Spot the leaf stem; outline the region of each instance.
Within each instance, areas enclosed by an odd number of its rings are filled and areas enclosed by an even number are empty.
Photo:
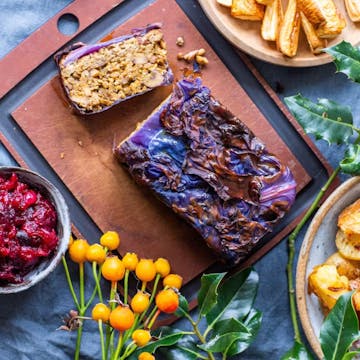
[[[82,311],[85,305],[85,300],[84,283],[84,263],[79,263],[79,277],[80,295],[80,305]],[[85,314],[80,314],[83,315]]]
[[[75,292],[74,289],[69,271],[65,256],[62,256],[62,261],[65,272],[66,277],[70,292],[73,298],[73,300],[76,306],[78,311],[80,311],[80,306]]]
[[[79,315],[81,318],[84,314],[86,310],[85,305],[85,301],[84,280],[84,263],[79,263],[79,283],[80,303]],[[75,353],[74,360],[78,360],[80,355],[81,340],[82,338],[83,324],[81,323],[78,329],[77,333],[77,337]]]
[[[100,302],[103,303],[103,298],[99,280],[101,273],[101,267],[99,264],[99,271],[97,271],[97,263],[94,261],[92,264],[93,275],[95,282],[95,284],[99,299]]]
[[[128,303],[128,283],[129,273],[129,269],[126,269],[124,279],[124,304],[127,305]]]
[[[159,281],[161,277],[161,275],[159,274],[157,274],[154,281],[154,285],[152,291],[149,301],[149,304],[146,310],[142,313],[140,317],[139,322],[141,322],[147,313],[153,302],[157,289]],[[154,312],[153,310],[148,318],[151,318]],[[146,289],[142,290],[143,291]]]
[[[120,330],[119,335],[118,342],[115,353],[113,358],[114,360],[118,359],[120,352],[122,348],[123,342],[123,332],[121,331]]]
[[[190,317],[189,321],[191,319],[191,321],[190,321],[193,328],[196,336],[197,336],[202,344],[206,344],[206,337],[204,335],[203,336],[199,330],[197,323],[196,324]],[[213,354],[212,353],[207,351],[208,357],[211,360],[215,360],[215,358]]]
[[[333,172],[325,184],[320,190],[310,207],[307,211],[304,216],[289,236],[288,241],[288,254],[287,272],[288,284],[289,300],[291,316],[294,333],[294,338],[298,343],[302,344],[297,317],[296,308],[296,304],[294,284],[293,275],[293,268],[295,252],[295,241],[300,231],[312,215],[317,209],[320,202],[326,191],[332,183],[341,169],[338,166]]]
[[[111,332],[111,330],[110,325],[107,329],[106,335],[107,337],[106,349],[108,352],[109,345],[110,347],[110,353],[112,354],[114,350],[114,331]],[[116,304],[113,300],[115,299],[115,295],[117,291],[117,281],[113,281],[111,282],[110,297],[110,301],[109,299],[111,311],[115,309],[116,305]]]
[[[121,356],[120,360],[124,360],[125,359],[134,352],[137,348],[136,344],[133,341],[129,343],[125,350],[123,355]]]
[[[105,344],[104,341],[103,324],[102,320],[98,320],[98,326],[100,337],[101,348],[102,360],[106,360]]]
[[[79,360],[80,358],[80,352],[81,342],[83,326],[82,324],[78,327],[77,334],[76,348],[75,351],[74,360]]]
[[[157,310],[151,319],[149,325],[148,324],[148,329],[152,329],[151,328],[159,315],[162,312],[159,310]]]

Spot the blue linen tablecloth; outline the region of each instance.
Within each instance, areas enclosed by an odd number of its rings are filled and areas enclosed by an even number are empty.
[[[0,359],[35,360],[62,359],[71,359],[75,343],[76,333],[68,333],[56,330],[61,323],[61,319],[68,311],[72,300],[67,287],[63,270],[60,265],[56,271],[36,286],[19,294],[0,296]],[[254,265],[261,279],[255,307],[263,312],[263,323],[256,340],[238,359],[257,360],[263,359],[272,360],[278,359],[293,345],[293,335],[288,303],[286,278],[287,244],[284,240]],[[281,84],[280,98],[298,93],[315,100],[320,97],[326,97],[351,106],[356,121],[360,103],[358,99],[360,95],[358,86],[350,82],[344,75],[335,73],[335,66],[330,64],[312,68],[291,68],[277,66],[252,59],[257,68],[273,89],[279,89],[278,84]],[[72,1],[66,0],[1,0],[0,5],[0,57],[2,57],[17,45],[33,31]],[[95,326],[87,326],[84,334],[81,359],[100,359],[98,337]],[[323,142],[315,143],[332,166],[336,167],[341,156],[341,148],[330,148]],[[4,149],[0,148],[0,166],[14,162]],[[301,232],[297,246],[298,250],[306,229]],[[196,1],[192,1],[195,11],[201,12]],[[0,82],[7,76],[3,72],[0,76]],[[200,26],[204,18],[203,14],[199,20]],[[3,130],[0,120],[0,132]]]

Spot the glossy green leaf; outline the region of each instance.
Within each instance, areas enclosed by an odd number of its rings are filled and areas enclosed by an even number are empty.
[[[213,307],[217,301],[218,287],[225,275],[225,273],[216,273],[212,274],[204,274],[201,278],[201,287],[198,294],[198,303],[199,311],[201,315],[206,315]]]
[[[173,346],[165,348],[160,348],[156,354],[160,353],[161,359],[168,360],[193,360],[201,358],[203,356],[205,356],[198,347],[194,337],[187,335],[185,335]]]
[[[343,73],[347,75],[350,79],[356,82],[360,82],[360,51],[358,47],[354,47],[348,42],[343,41],[338,44],[332,47],[325,49],[327,53],[333,56],[336,67],[338,71]]]
[[[301,344],[295,341],[294,346],[280,359],[283,360],[311,360],[315,359],[313,357],[303,344]]]
[[[352,351],[347,353],[343,356],[342,360],[350,360],[354,359],[354,357],[360,354],[360,351]]]
[[[215,323],[213,328],[214,332],[218,335],[222,335],[231,332],[242,332],[246,333],[251,334],[251,333],[247,327],[241,322],[235,319],[229,319],[225,320],[219,321]]]
[[[299,94],[294,96],[286,97],[285,102],[296,119],[303,128],[306,133],[315,135],[316,139],[324,139],[330,144],[339,144],[348,143],[350,138],[353,134],[352,115],[349,107],[337,103],[326,99],[320,99],[317,104],[304,97]]]
[[[359,338],[359,328],[358,319],[351,300],[352,293],[350,292],[341,296],[334,307],[326,318],[321,327],[320,334],[320,344],[326,360],[341,360],[346,353],[353,342]]]
[[[262,320],[262,315],[261,311],[252,308],[247,316],[243,322],[252,335],[254,337],[255,337],[260,329]]]
[[[187,334],[187,333],[181,330],[173,328],[167,327],[162,327],[160,330],[159,335],[155,333],[158,338],[157,340],[151,342],[147,345],[141,348],[141,352],[145,352],[146,351],[152,353],[156,351],[159,347],[170,346],[176,344],[183,336]]]
[[[184,296],[180,294],[179,297],[179,304],[178,308],[174,314],[179,317],[181,317],[188,313],[189,311],[189,305],[187,300]]]
[[[252,309],[246,319],[249,327],[243,323],[235,319],[231,319],[219,321],[214,324],[213,333],[217,335],[223,335],[229,333],[235,333],[233,332],[248,334],[248,336],[242,337],[242,336],[233,341],[233,342],[226,350],[227,356],[233,356],[242,352],[250,346],[256,336],[261,324],[261,313],[256,310]]]
[[[246,269],[226,279],[219,287],[217,302],[210,312],[205,317],[210,328],[213,328],[216,322],[233,318],[241,320],[248,315],[252,307],[257,292],[258,284],[258,275],[253,269]]]
[[[230,332],[222,335],[218,335],[208,341],[204,344],[198,345],[198,347],[206,351],[214,353],[226,353],[228,351],[235,341],[247,342],[251,338],[251,334],[249,333]]]
[[[360,146],[357,144],[350,144],[347,149],[345,153],[344,159],[340,162],[340,167],[343,172],[348,174],[355,175],[360,175]]]

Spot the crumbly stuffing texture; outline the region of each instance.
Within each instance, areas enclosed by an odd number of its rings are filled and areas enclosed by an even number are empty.
[[[167,70],[167,53],[166,46],[161,30],[155,29],[140,37],[131,38],[115,44],[110,45],[83,57],[65,66],[60,61],[61,76],[65,87],[71,100],[81,108],[91,112],[100,110],[113,104],[117,101],[145,92],[162,84]]]

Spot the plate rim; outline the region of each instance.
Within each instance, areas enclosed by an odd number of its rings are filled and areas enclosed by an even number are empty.
[[[354,186],[360,183],[360,176],[354,176],[344,182],[336,189],[333,192],[324,202],[314,216],[305,234],[299,253],[298,262],[296,268],[296,300],[298,312],[302,327],[308,341],[316,355],[320,358],[323,358],[323,354],[318,337],[313,328],[310,319],[308,315],[306,298],[307,290],[307,281],[306,277],[307,263],[309,258],[309,254],[313,241],[314,237],[320,226],[325,216],[337,201]]]

